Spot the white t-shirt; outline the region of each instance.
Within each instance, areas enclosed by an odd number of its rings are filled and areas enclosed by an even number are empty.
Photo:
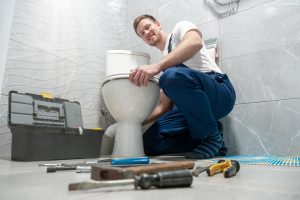
[[[205,46],[206,45],[203,45],[199,52],[198,52],[190,59],[184,62],[183,64],[193,69],[198,70],[202,72],[209,72],[213,71],[217,72],[222,73],[220,69],[212,58],[209,52]],[[188,21],[182,21],[177,23],[172,32],[168,37],[167,40],[166,45],[163,52],[163,56],[167,55],[168,53],[168,49],[170,37],[172,36],[171,46],[172,50],[176,48],[179,43],[180,43],[184,36],[187,32],[193,29],[198,29],[195,24],[192,23]],[[204,44],[204,42],[202,38],[202,43]]]

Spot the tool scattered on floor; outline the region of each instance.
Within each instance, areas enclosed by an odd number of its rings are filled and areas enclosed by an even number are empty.
[[[75,171],[79,173],[84,172],[90,172],[92,163],[93,164],[100,163],[106,163],[110,161],[104,160],[97,160],[93,161],[85,161],[81,163],[75,163],[71,164],[59,163],[58,164],[52,163],[46,164],[39,164],[39,166],[46,166],[47,168],[47,173],[49,173],[58,171],[62,171],[77,170]]]
[[[121,186],[133,184],[137,190],[140,186],[140,188],[144,189],[148,189],[153,186],[160,188],[181,187],[190,187],[193,181],[193,176],[188,169],[184,170],[178,170],[158,172],[153,174],[149,174],[145,173],[135,176],[131,179],[126,179],[106,181],[92,182],[85,182],[75,183],[69,184],[69,191],[80,190],[87,190],[91,189],[107,187],[112,186]]]
[[[223,173],[223,174],[225,178],[229,178],[236,175],[236,173],[238,173],[240,169],[240,165],[238,161],[232,160],[220,160],[215,164],[213,164],[207,167],[203,167],[199,166],[194,169],[191,173],[195,176],[197,177],[199,174],[205,171],[207,172],[208,176],[212,176],[218,173]]]
[[[81,163],[67,164],[60,163],[56,164],[51,163],[49,164],[41,164],[38,166],[47,166],[47,171],[48,173],[52,172],[70,170],[77,170],[75,171],[79,173],[82,172],[90,172],[91,170],[91,166],[95,164],[111,166],[125,166],[142,165],[146,165],[150,163],[150,161],[149,157],[130,157],[126,158],[111,158],[99,160],[85,161]]]
[[[91,174],[91,179],[96,180],[110,180],[127,179],[131,179],[135,177],[137,175],[139,175],[143,173],[153,173],[157,172],[174,170],[185,169],[193,169],[195,164],[194,161],[178,161],[174,162],[157,163],[141,166],[121,167],[105,166],[98,164],[92,165]]]
[[[88,190],[98,188],[108,187],[113,186],[120,186],[133,184],[137,190],[139,187],[143,189],[148,189],[153,186],[160,188],[177,187],[190,187],[193,181],[193,176],[198,177],[200,173],[206,171],[209,177],[222,172],[225,178],[229,178],[236,175],[240,168],[239,162],[232,160],[219,160],[218,163],[205,167],[199,166],[192,170],[188,169],[183,169],[164,171],[157,172],[159,170],[163,170],[170,169],[170,165],[164,168],[158,167],[164,164],[173,164],[171,163],[155,164],[151,170],[151,172],[156,171],[155,173],[141,173],[140,175],[136,175],[138,171],[126,171],[121,172],[120,169],[115,170],[110,168],[110,171],[101,171],[103,172],[107,172],[110,176],[108,181],[89,182],[85,182],[73,183],[69,184],[69,190]],[[181,164],[185,161],[179,161],[180,165],[176,166],[184,166]],[[118,179],[112,180],[117,177]],[[185,162],[191,162],[190,160]],[[146,171],[145,169],[146,165],[143,170]]]

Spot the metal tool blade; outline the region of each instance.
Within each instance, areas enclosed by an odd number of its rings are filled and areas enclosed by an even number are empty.
[[[209,168],[207,167],[197,166],[196,168],[191,171],[192,175],[196,177],[198,177],[200,173],[201,173],[207,170]]]
[[[132,185],[136,182],[135,181],[134,179],[124,179],[122,180],[105,181],[93,182],[82,182],[69,184],[69,191],[78,190],[86,190],[98,188],[114,186],[121,186],[133,184]]]

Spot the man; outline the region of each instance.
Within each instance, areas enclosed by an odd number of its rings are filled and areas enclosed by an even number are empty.
[[[156,155],[180,153],[185,153],[185,157],[191,159],[203,159],[226,154],[226,148],[224,147],[223,136],[219,119],[227,115],[233,108],[235,100],[235,91],[226,74],[222,74],[220,69],[211,57],[209,53],[204,45],[201,33],[195,25],[187,21],[182,21],[176,24],[171,34],[162,31],[161,24],[152,15],[143,15],[136,18],[133,25],[137,35],[146,43],[159,49],[163,52],[163,57],[159,62],[148,65],[144,65],[132,70],[129,78],[136,86],[147,86],[149,79],[163,71],[159,80],[159,84],[161,88],[160,97],[160,102],[154,109],[152,113],[144,123],[156,122],[144,133],[144,144],[146,155]]]

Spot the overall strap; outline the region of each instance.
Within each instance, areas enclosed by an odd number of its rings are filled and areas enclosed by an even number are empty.
[[[174,34],[171,34],[168,45],[168,52],[169,54],[172,50],[172,44],[171,46],[172,39],[172,35]],[[184,67],[189,68],[187,66],[182,63],[175,65],[175,67]],[[164,69],[163,71],[165,71]]]
[[[172,44],[171,46],[172,36],[174,34],[171,34],[168,45],[168,52],[169,54],[172,50]]]

